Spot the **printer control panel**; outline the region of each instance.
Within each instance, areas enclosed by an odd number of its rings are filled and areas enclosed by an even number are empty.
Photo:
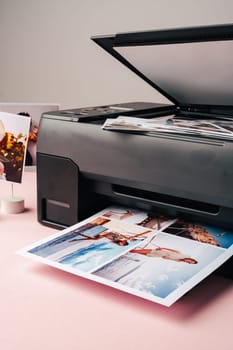
[[[81,108],[73,109],[62,110],[54,112],[45,113],[46,118],[57,119],[80,122],[86,122],[98,120],[102,120],[108,118],[114,118],[120,115],[129,116],[150,117],[154,115],[161,115],[166,114],[171,111],[171,112],[175,109],[175,105],[169,105],[156,103],[146,102],[130,102],[128,103],[116,104]]]

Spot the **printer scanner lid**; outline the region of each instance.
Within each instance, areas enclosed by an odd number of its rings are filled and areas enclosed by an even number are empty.
[[[220,25],[149,31],[140,32],[124,33],[113,35],[92,37],[93,42],[94,41],[109,53],[157,90],[172,102],[179,106],[220,106],[226,109],[232,110],[233,102],[233,24]]]

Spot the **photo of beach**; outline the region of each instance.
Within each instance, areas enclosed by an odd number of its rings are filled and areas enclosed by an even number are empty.
[[[109,264],[94,272],[95,275],[114,282],[116,288],[121,288],[119,284],[144,294],[144,297],[149,299],[158,298],[168,298],[172,293],[176,293],[180,294],[185,292],[185,283],[191,280],[216,259],[224,252],[221,248],[211,247],[194,241],[186,240],[176,236],[159,233],[145,245],[145,241],[139,246]]]
[[[122,254],[139,244],[143,240],[149,236],[152,232],[151,230],[133,225],[116,222],[106,218],[97,216],[96,218],[58,237],[36,247],[30,250],[30,253],[35,254],[39,256],[58,263],[68,265],[72,268],[76,268],[86,272],[92,271]]]

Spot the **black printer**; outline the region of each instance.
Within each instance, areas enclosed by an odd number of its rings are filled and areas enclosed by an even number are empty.
[[[105,119],[120,116],[130,116],[148,118],[172,114],[184,115],[199,118],[233,118],[233,24],[129,33],[95,37],[91,39],[166,97],[171,102],[167,104],[144,102],[132,102],[93,107],[71,109],[44,113],[40,122],[37,154],[38,220],[42,223],[53,227],[62,228],[76,223],[110,204],[119,204],[151,211],[156,211],[197,222],[203,222],[218,226],[233,228],[233,141],[197,136],[154,133],[153,135],[108,131],[101,129]],[[229,272],[231,268],[232,261],[228,263]]]

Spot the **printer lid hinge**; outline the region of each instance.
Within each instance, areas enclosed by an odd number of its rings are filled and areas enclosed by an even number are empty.
[[[176,109],[177,113],[182,114],[186,116],[201,118],[216,118],[223,119],[232,120],[233,116],[233,106],[209,106],[189,105],[178,105],[180,106],[176,106]]]

